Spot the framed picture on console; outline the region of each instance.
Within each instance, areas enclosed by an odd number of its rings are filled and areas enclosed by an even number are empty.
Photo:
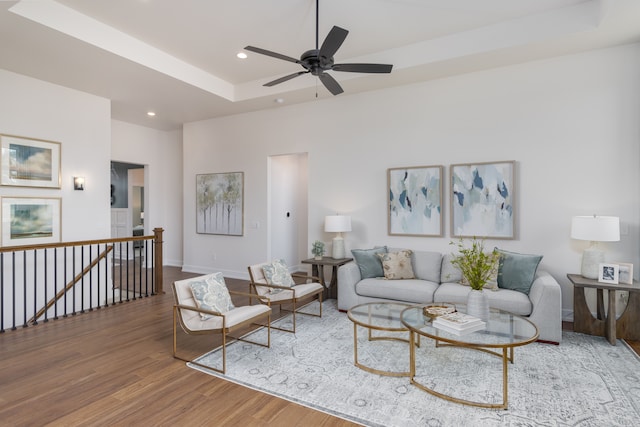
[[[2,246],[17,246],[56,243],[61,241],[61,198],[2,197],[2,208],[1,212],[2,220],[1,232],[2,236]]]
[[[456,164],[450,167],[450,189],[451,237],[477,237],[499,239],[515,239],[515,195],[516,191],[515,180],[515,161],[500,161],[496,162]]]
[[[0,167],[1,185],[6,186],[61,188],[61,143],[17,136],[0,134],[1,154]]]
[[[420,166],[418,167],[391,168],[387,170],[388,230],[388,235],[431,236],[443,236],[442,202],[443,166]]]
[[[243,229],[244,207],[243,203],[244,191],[244,172],[230,172],[228,173],[220,173],[200,174],[196,175],[196,232],[200,234],[212,234],[238,236],[243,236]]]
[[[633,284],[633,263],[614,262],[613,264],[617,264],[619,272],[618,276],[619,284],[629,284],[629,285]]]
[[[600,263],[598,270],[598,281],[602,283],[618,284],[619,280],[619,266],[616,264]]]

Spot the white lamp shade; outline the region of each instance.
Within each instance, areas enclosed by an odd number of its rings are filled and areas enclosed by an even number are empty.
[[[325,232],[338,232],[338,233],[351,231],[351,217],[349,216],[337,215],[325,216]]]
[[[581,240],[586,240],[595,242],[620,241],[620,231],[619,218],[610,216],[594,216],[576,216],[572,218],[571,229],[571,238]]]

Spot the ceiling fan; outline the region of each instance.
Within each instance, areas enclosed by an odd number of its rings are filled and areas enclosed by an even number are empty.
[[[319,40],[318,31],[319,23],[318,18],[319,0],[316,0],[316,48],[305,52],[298,59],[260,48],[246,45],[245,50],[299,64],[306,70],[293,73],[264,84],[263,86],[271,87],[307,73],[317,76],[325,87],[334,95],[342,94],[343,90],[339,83],[326,71],[356,72],[361,73],[390,73],[394,65],[363,63],[355,63],[335,64],[333,57],[348,35],[348,31],[337,26],[333,26],[320,47],[318,49]]]

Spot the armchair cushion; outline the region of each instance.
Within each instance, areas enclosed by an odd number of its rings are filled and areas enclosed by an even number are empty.
[[[295,285],[295,283],[288,269],[284,260],[278,259],[269,264],[266,264],[262,267],[263,269],[264,276],[267,282],[267,284],[281,286],[291,287]]]
[[[233,304],[225,282],[222,273],[218,272],[204,277],[200,280],[191,282],[190,285],[197,307],[202,309],[214,311],[221,313],[225,313],[235,308]],[[205,320],[211,316],[201,312],[201,317]]]

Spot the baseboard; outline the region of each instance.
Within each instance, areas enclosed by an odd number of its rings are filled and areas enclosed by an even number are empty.
[[[249,280],[248,271],[241,272],[237,271],[229,270],[219,269],[213,266],[182,265],[182,272],[202,274],[208,274],[212,273],[221,272],[223,275],[225,277],[243,280]]]

